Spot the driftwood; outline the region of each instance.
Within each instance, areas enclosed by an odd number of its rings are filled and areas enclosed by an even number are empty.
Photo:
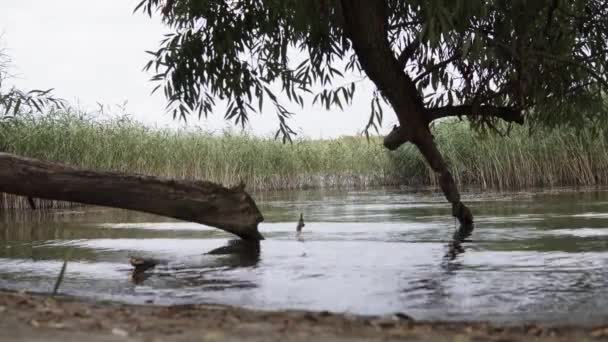
[[[227,188],[214,183],[202,181],[180,181],[149,176],[87,170],[75,168],[61,164],[22,157],[6,153],[0,153],[0,192],[36,198],[74,202],[140,211],[203,224],[221,229],[248,240],[259,240],[263,239],[257,228],[263,217],[252,198],[244,190],[243,185],[232,188]]]

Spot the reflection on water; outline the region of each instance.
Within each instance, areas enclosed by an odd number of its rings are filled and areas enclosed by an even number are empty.
[[[134,283],[140,285],[153,274],[166,276],[181,275],[185,275],[191,286],[194,282],[200,286],[208,282],[217,283],[219,281],[206,279],[202,276],[209,267],[213,265],[217,267],[221,267],[225,270],[242,267],[251,267],[256,266],[260,259],[260,242],[256,241],[246,241],[238,239],[228,240],[227,245],[216,248],[206,253],[208,255],[224,256],[222,258],[214,259],[213,262],[207,260],[193,264],[191,260],[187,260],[180,262],[179,260],[169,261],[150,258],[138,260],[131,274],[131,278]],[[245,286],[252,287],[256,284],[242,283],[237,283],[233,284],[229,281],[223,281],[224,286],[243,287]],[[148,270],[155,269],[154,273]]]
[[[608,191],[558,191],[534,193],[469,194],[462,196],[477,215],[475,230],[471,233],[470,227],[457,227],[450,208],[441,195],[427,191],[376,190],[372,191],[268,193],[258,199],[266,220],[259,228],[268,239],[260,243],[244,242],[222,232],[205,226],[137,213],[99,208],[67,211],[3,212],[0,216],[0,287],[49,292],[65,258],[70,262],[60,291],[74,295],[139,303],[153,302],[158,304],[212,302],[268,309],[280,308],[343,311],[364,314],[407,313],[418,319],[487,319],[506,322],[525,320],[590,323],[604,319],[608,312],[608,276],[604,271],[608,262]],[[155,266],[135,271],[129,261],[133,257],[154,261]],[[302,234],[296,234],[296,225],[301,211],[307,219]]]
[[[260,260],[260,243],[257,241],[245,241],[240,240],[229,240],[225,246],[216,248],[206,253],[206,255],[211,255],[224,256],[221,258],[210,260],[189,258],[182,260],[173,260],[173,261],[154,259],[150,258],[141,260],[131,273],[131,281],[137,285],[142,285],[146,280],[152,276],[177,277],[182,280],[184,286],[191,286],[204,287],[208,290],[215,288],[222,290],[230,288],[242,288],[255,287],[254,283],[238,281],[239,280],[223,280],[205,277],[205,274],[211,266],[220,267],[225,271],[230,269],[242,267],[254,267]],[[150,272],[151,268],[155,271]]]

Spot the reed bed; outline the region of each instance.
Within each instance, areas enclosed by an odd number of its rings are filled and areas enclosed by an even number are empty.
[[[376,139],[369,143],[364,139],[349,137],[333,140],[318,140],[298,139],[292,144],[284,144],[269,137],[260,137],[227,131],[215,135],[199,129],[180,130],[154,129],[125,118],[100,121],[89,116],[70,112],[56,112],[41,116],[27,116],[0,126],[0,148],[8,152],[30,157],[61,162],[85,168],[144,174],[191,180],[195,179],[212,181],[228,185],[238,184],[242,179],[252,191],[333,187],[367,187],[385,185],[388,179],[395,179],[394,170],[381,145],[381,141]],[[0,207],[27,207],[27,203],[21,198],[3,194],[0,198]],[[61,203],[39,202],[40,207],[59,207]]]
[[[414,147],[409,144],[392,153],[382,147],[380,138],[346,137],[330,140],[297,139],[293,144],[284,144],[269,137],[260,137],[228,131],[216,135],[199,129],[180,130],[154,129],[124,117],[102,121],[88,115],[67,111],[35,116],[23,116],[16,120],[4,122],[0,126],[0,149],[11,153],[60,162],[86,168],[155,175],[181,179],[202,179],[230,185],[244,181],[251,191],[320,188],[363,188],[379,186],[412,185],[436,185],[436,178]],[[541,130],[529,135],[527,127],[515,127],[508,138],[492,135],[482,137],[471,131],[466,123],[446,120],[432,129],[438,145],[461,187],[471,186],[496,189],[517,189],[533,187],[608,185],[608,138],[602,133],[594,135],[591,131],[562,128],[549,131]],[[29,206],[23,198],[2,194],[0,198],[0,208],[24,208]],[[45,201],[37,204],[44,208],[67,207],[68,203]]]

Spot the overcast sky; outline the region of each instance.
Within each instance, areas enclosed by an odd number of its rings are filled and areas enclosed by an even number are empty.
[[[131,14],[138,0],[107,0],[101,1],[79,0],[1,0],[0,13],[0,31],[3,35],[0,42],[12,59],[12,73],[18,75],[12,82],[25,89],[38,88],[55,88],[57,95],[85,109],[95,110],[97,101],[106,105],[114,105],[128,101],[127,108],[134,118],[149,125],[179,127],[178,123],[163,111],[166,103],[161,91],[150,96],[153,85],[149,80],[150,75],[141,70],[150,57],[144,50],[156,50],[163,33],[168,31],[156,18],[151,19],[141,13]],[[297,115],[290,121],[293,128],[309,137],[332,137],[355,134],[363,128],[368,119],[372,85],[365,83],[357,90],[355,103],[344,112],[338,111],[327,112],[318,106],[307,106],[303,109],[290,105]],[[257,134],[267,134],[276,130],[277,120],[271,107],[267,107],[268,112],[251,118],[250,129]],[[220,110],[207,120],[190,119],[188,125],[198,125],[211,129],[221,129],[227,125],[222,119],[224,111]],[[385,132],[395,120],[391,117],[384,121]]]

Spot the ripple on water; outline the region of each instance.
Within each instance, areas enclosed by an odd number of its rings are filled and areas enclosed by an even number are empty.
[[[591,322],[608,314],[608,277],[604,271],[608,262],[603,238],[608,232],[608,194],[600,192],[590,195],[564,192],[553,193],[467,194],[463,196],[477,214],[476,229],[468,242],[455,246],[450,240],[456,227],[448,206],[439,194],[384,190],[380,191],[316,193],[310,192],[280,195],[261,203],[266,220],[259,227],[267,239],[258,245],[243,243],[222,232],[207,226],[112,210],[92,211],[79,215],[50,215],[48,221],[5,221],[0,224],[0,287],[50,291],[65,256],[70,260],[61,290],[67,294],[137,303],[152,301],[158,304],[212,302],[266,309],[302,309],[374,314],[405,312],[419,319],[487,319],[499,321],[538,320],[557,322]],[[128,261],[130,255],[153,257],[163,262],[137,279]],[[300,211],[304,213],[306,225],[299,238],[294,233]]]
[[[598,219],[607,219],[608,217],[608,213],[586,212],[588,213],[584,213],[572,215],[574,217],[595,218]]]
[[[557,229],[546,231],[546,234],[555,235],[563,235],[579,237],[595,237],[608,236],[608,226],[605,228],[585,228],[563,229]]]

